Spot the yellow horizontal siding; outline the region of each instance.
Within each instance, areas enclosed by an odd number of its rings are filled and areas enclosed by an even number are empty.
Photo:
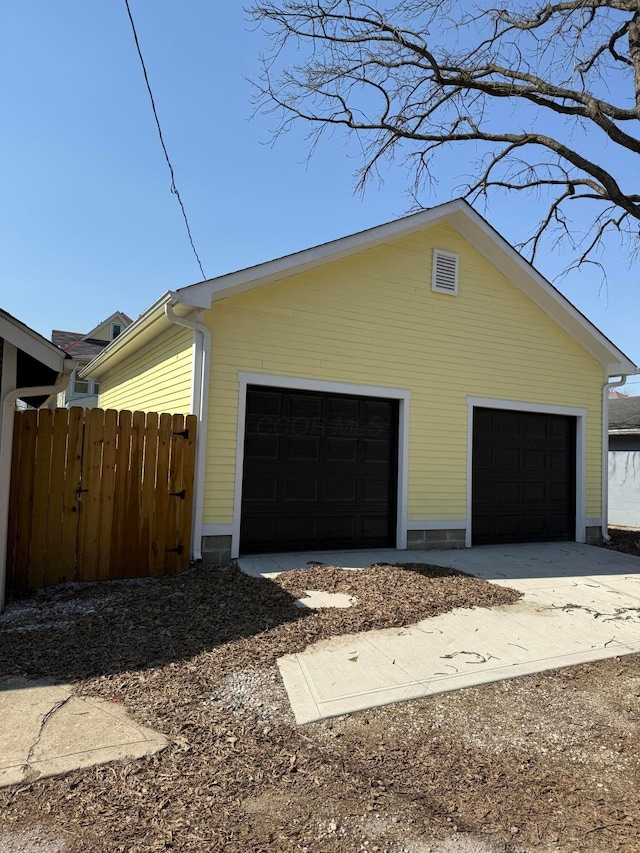
[[[217,302],[204,317],[213,334],[204,523],[232,522],[238,401],[238,370],[360,384],[383,385],[411,390],[408,503],[409,520],[465,518],[466,510],[467,395],[587,408],[587,516],[600,516],[601,400],[602,367],[542,311],[511,284],[452,228],[443,225]],[[434,247],[459,254],[459,295],[455,297],[431,292],[431,256]]]
[[[191,414],[192,348],[192,331],[181,328],[164,334],[102,376],[100,382],[99,404],[101,408],[107,408],[163,412],[174,414]]]

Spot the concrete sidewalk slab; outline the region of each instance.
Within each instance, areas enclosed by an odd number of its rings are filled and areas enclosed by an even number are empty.
[[[282,657],[278,663],[298,724],[408,699],[640,651],[640,558],[575,543],[491,546],[460,551],[343,552],[349,568],[363,567],[376,562],[420,562],[452,567],[522,591],[524,597],[514,605],[490,609],[460,609],[405,627],[335,638],[311,647],[300,654]],[[249,571],[259,574],[266,568],[279,571],[305,567],[308,560],[340,565],[339,554],[312,553],[300,555],[270,555],[266,561],[253,556]]]
[[[53,683],[45,679],[36,681],[18,677],[7,677],[0,680],[0,787],[31,781],[40,777],[62,774],[70,771],[127,757],[138,758],[152,754],[167,746],[168,740],[161,734],[134,722],[123,707],[100,699],[73,696],[71,685]]]

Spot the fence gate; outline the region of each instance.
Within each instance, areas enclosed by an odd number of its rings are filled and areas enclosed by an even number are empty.
[[[173,574],[189,566],[195,461],[196,416],[78,408],[16,412],[14,429],[7,555],[8,581],[11,586],[33,589],[63,581],[87,581]]]

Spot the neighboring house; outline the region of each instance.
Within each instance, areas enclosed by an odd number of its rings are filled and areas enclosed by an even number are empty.
[[[80,406],[84,408],[92,408],[97,405],[99,390],[99,383],[78,377],[79,371],[85,366],[125,329],[131,324],[132,320],[122,312],[116,312],[86,334],[59,330],[53,330],[51,336],[52,342],[71,356],[78,364],[67,389],[58,395],[56,400],[52,402],[52,407],[63,407]]]
[[[71,358],[36,332],[0,308],[0,613],[3,609],[6,564],[8,508],[10,483],[14,414],[19,401],[38,408],[68,383],[71,372],[75,364]]]
[[[623,526],[640,528],[640,396],[631,396],[609,400],[609,520],[611,524]]]
[[[464,201],[458,200],[298,253],[164,294],[80,374],[100,383],[100,406],[199,415],[192,556],[222,561],[240,553],[382,547],[410,548],[550,540],[601,541],[603,516],[603,414],[609,377],[636,373],[636,366],[528,263]]]

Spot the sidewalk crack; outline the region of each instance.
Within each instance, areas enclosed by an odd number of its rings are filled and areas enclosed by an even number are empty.
[[[46,726],[52,718],[72,697],[71,695],[57,702],[43,715],[40,727],[36,739],[30,747],[22,768],[26,776],[31,769],[31,763],[34,753],[42,739]]]

